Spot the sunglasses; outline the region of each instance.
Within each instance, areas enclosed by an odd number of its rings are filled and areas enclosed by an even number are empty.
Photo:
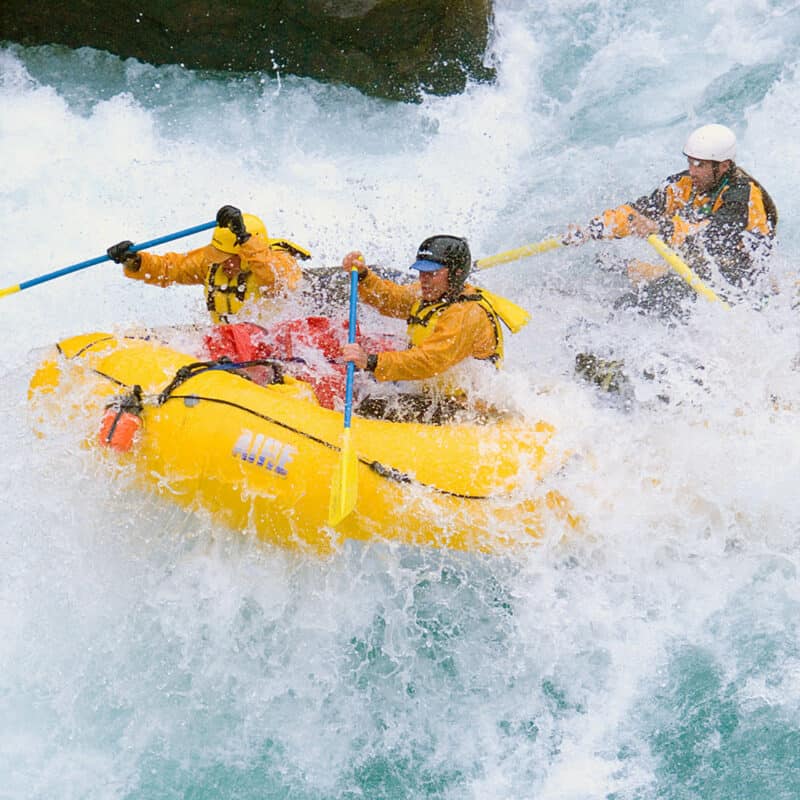
[[[689,157],[687,159],[690,166],[699,167],[709,164],[718,163],[713,161],[707,160],[702,160]]]

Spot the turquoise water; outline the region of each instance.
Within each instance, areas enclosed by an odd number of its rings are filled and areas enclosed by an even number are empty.
[[[770,189],[783,218],[773,268],[775,292],[762,312],[702,305],[682,329],[609,313],[625,282],[603,266],[621,256],[649,257],[646,243],[623,242],[552,253],[484,272],[485,284],[532,309],[533,322],[508,344],[507,368],[517,404],[556,425],[559,445],[576,455],[550,480],[585,520],[585,533],[562,541],[554,531],[538,549],[497,558],[354,543],[323,562],[269,547],[131,488],[127,474],[76,446],[82,433],[54,420],[47,440],[35,437],[26,407],[27,383],[45,345],[76,332],[195,322],[204,318],[202,299],[191,287],[158,291],[122,280],[117,266],[103,265],[2,299],[0,477],[5,503],[0,538],[0,798],[18,799],[273,798],[529,798],[537,800],[652,800],[800,797],[800,552],[797,312],[791,309],[800,243],[795,175],[800,164],[799,12],[792,3],[530,3],[499,1],[491,51],[499,82],[412,106],[287,76],[227,78],[141,64],[92,51],[7,46],[0,51],[0,142],[5,159],[0,184],[0,211],[6,223],[2,287],[102,253],[113,241],[148,239],[211,219],[228,202],[262,215],[270,231],[311,246],[315,266],[331,265],[356,245],[377,261],[406,265],[420,240],[432,232],[464,233],[479,257],[535,241],[649,189],[682,166],[681,145],[691,127],[717,119],[735,127],[741,163]],[[630,410],[605,401],[571,376],[575,351],[586,348],[626,358],[636,399]],[[656,367],[656,385],[640,373]]]

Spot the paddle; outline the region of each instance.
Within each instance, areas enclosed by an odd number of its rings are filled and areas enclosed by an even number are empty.
[[[350,514],[356,505],[358,484],[357,468],[358,464],[357,456],[351,440],[351,424],[353,389],[354,362],[348,360],[346,372],[346,376],[343,436],[339,461],[335,469],[331,489],[328,519],[328,524],[334,526]],[[348,343],[354,343],[356,336],[356,321],[358,286],[358,265],[354,263],[351,269],[350,280]]]
[[[111,260],[109,256],[105,254],[55,271],[0,290],[0,297],[6,296],[77,271]],[[155,246],[191,235],[195,233],[210,229],[217,226],[217,221],[211,221],[148,241],[133,245],[130,249],[134,251],[145,250]]]
[[[702,280],[680,257],[659,238],[654,234],[647,236],[647,241],[678,274],[699,294],[712,302],[718,302],[727,310],[731,309],[729,305],[715,294]],[[552,250],[567,245],[565,241],[555,238],[550,238],[537,243],[533,243],[475,261],[473,266],[479,270],[488,268]]]
[[[659,238],[654,234],[647,236],[647,241],[676,272],[699,294],[711,302],[719,302],[725,310],[730,310],[729,304],[719,298],[681,258],[677,253],[670,248]]]
[[[531,243],[518,248],[502,252],[496,255],[483,258],[474,262],[474,267],[479,270],[488,268],[549,251],[566,245],[564,242],[556,238],[550,238],[537,243]]]

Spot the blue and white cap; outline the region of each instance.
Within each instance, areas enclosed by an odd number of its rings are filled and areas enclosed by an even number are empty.
[[[429,259],[419,258],[408,268],[415,269],[421,272],[431,272],[446,268],[443,264]]]

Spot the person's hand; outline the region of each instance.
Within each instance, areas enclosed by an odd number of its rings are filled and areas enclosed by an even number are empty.
[[[566,246],[578,246],[582,245],[588,241],[590,237],[588,233],[581,226],[574,224],[569,224],[567,231],[561,238],[562,243]]]
[[[217,213],[216,220],[219,226],[229,229],[235,236],[237,245],[241,245],[250,238],[245,225],[241,211],[237,208],[231,205],[227,205],[220,208]]]
[[[642,238],[645,238],[650,235],[659,233],[659,227],[657,223],[644,215],[638,213],[630,217],[630,227],[633,234]]]
[[[367,270],[363,255],[360,251],[352,251],[344,256],[342,263],[343,269],[348,272],[352,271],[354,266],[357,268],[359,276],[363,277]]]
[[[341,356],[344,361],[352,361],[358,369],[363,370],[367,367],[367,353],[359,343],[349,343],[342,346]]]
[[[669,267],[665,264],[654,264],[636,259],[629,261],[627,268],[627,275],[632,284],[637,287],[656,280],[669,272]]]
[[[118,264],[123,264],[125,268],[134,271],[139,267],[141,260],[140,256],[136,252],[132,250],[133,242],[129,240],[124,240],[106,249],[107,255],[114,262]]]
[[[106,249],[107,254],[110,259],[117,264],[121,264],[132,257],[134,253],[131,249],[133,246],[133,242],[129,240],[124,240]]]

